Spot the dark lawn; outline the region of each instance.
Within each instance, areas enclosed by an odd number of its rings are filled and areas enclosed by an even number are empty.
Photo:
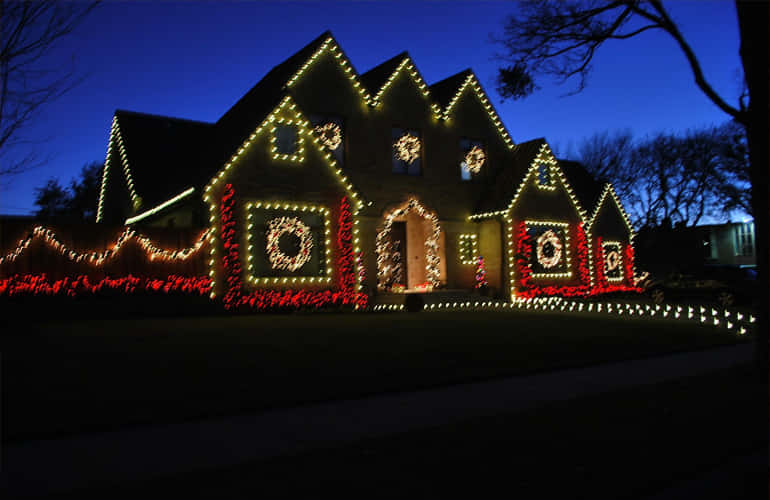
[[[129,499],[151,497],[180,498],[315,498],[333,495],[344,498],[470,498],[641,499],[691,479],[707,478],[734,459],[758,453],[767,454],[767,390],[750,367],[742,366],[709,374],[550,404],[518,414],[491,416],[422,431],[363,441],[345,447],[247,463],[235,467],[198,471],[161,479],[77,492],[77,498]],[[698,500],[767,498],[767,460],[741,469],[727,482],[697,494]]]
[[[127,425],[169,422],[340,398],[351,398],[386,391],[401,391],[464,381],[654,355],[667,352],[699,349],[748,340],[727,331],[680,322],[520,312],[455,312],[404,314],[309,314],[184,318],[153,318],[28,324],[5,329],[2,336],[4,409],[3,440],[13,441],[70,433],[116,428]]]

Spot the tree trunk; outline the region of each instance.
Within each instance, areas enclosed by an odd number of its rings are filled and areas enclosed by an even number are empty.
[[[770,298],[769,294],[770,284],[769,273],[770,255],[768,225],[770,210],[768,203],[770,196],[768,145],[770,138],[770,130],[768,126],[768,114],[770,110],[768,103],[768,84],[770,77],[768,70],[768,23],[770,19],[768,3],[748,0],[737,0],[736,4],[741,38],[740,53],[750,97],[747,130],[750,164],[750,176],[752,187],[752,207],[754,212],[757,265],[759,274],[760,294],[758,298],[756,345],[755,359],[763,381],[767,381],[769,345],[768,341]]]

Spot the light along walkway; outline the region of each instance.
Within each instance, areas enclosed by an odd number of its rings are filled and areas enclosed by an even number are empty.
[[[285,409],[278,409],[256,414],[13,444],[5,447],[1,477],[4,489],[13,495],[36,495],[91,485],[98,481],[119,482],[163,476],[197,468],[229,466],[251,459],[266,458],[348,443],[356,440],[440,425],[473,417],[530,409],[544,403],[708,372],[751,360],[753,345],[743,344],[734,346],[527,376],[515,377],[415,392],[392,394]]]

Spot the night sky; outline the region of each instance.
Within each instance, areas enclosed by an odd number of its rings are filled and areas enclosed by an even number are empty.
[[[575,96],[561,97],[575,85],[559,86],[542,79],[541,90],[525,100],[501,103],[493,87],[497,63],[492,57],[500,48],[488,42],[490,33],[501,34],[504,17],[516,9],[515,3],[503,2],[270,2],[105,2],[69,38],[63,39],[46,63],[51,66],[75,56],[79,73],[86,79],[68,94],[44,108],[36,122],[25,130],[25,138],[38,141],[37,154],[50,159],[45,166],[16,177],[0,180],[0,214],[26,214],[33,210],[33,190],[52,175],[67,184],[85,163],[104,160],[112,116],[116,108],[214,122],[272,68],[329,28],[360,74],[407,49],[429,85],[469,67],[476,72],[516,143],[544,136],[560,156],[567,156],[583,138],[597,131],[629,128],[639,137],[659,131],[678,131],[725,122],[727,118],[696,88],[685,58],[673,40],[663,32],[647,32],[630,40],[610,43],[598,51],[587,89]],[[730,103],[736,103],[740,91],[741,71],[737,20],[733,1],[685,0],[666,4],[699,58],[708,80]]]

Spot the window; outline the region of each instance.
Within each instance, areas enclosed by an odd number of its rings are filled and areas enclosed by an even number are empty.
[[[257,285],[268,285],[280,283],[330,283],[332,271],[330,245],[325,235],[330,231],[331,224],[330,211],[323,206],[294,204],[294,206],[262,201],[252,201],[246,204],[247,242],[246,262],[247,278],[250,283]]]
[[[619,282],[623,280],[622,246],[620,242],[610,241],[602,242],[604,258],[604,273],[608,282]]]
[[[298,140],[296,127],[288,125],[277,125],[275,132],[275,146],[278,154],[285,154],[292,155],[296,153]]]
[[[460,139],[460,149],[461,157],[459,162],[460,166],[461,179],[464,181],[470,180],[479,173],[481,169],[486,163],[487,157],[483,142],[466,138]]]
[[[479,253],[477,236],[474,234],[460,234],[458,243],[459,249],[459,259],[462,264],[475,264]]]
[[[419,176],[422,172],[421,171],[422,143],[419,131],[414,129],[410,129],[392,128],[392,169],[393,173]]]
[[[344,166],[345,154],[345,134],[344,121],[341,117],[329,115],[311,115],[310,120],[315,133],[319,138],[321,145],[332,154],[339,166]]]
[[[749,257],[754,255],[754,223],[752,222],[737,224],[734,230],[734,236],[735,256],[744,256]]]
[[[530,259],[530,266],[533,278],[570,278],[572,274],[569,234],[569,223],[527,220],[525,222],[532,247]]]
[[[548,164],[544,162],[540,162],[537,166],[537,184],[541,187],[551,187],[551,176],[550,169]]]

